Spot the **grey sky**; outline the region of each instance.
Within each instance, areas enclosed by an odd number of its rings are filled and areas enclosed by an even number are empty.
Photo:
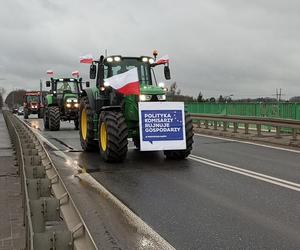
[[[249,1],[235,0],[195,0],[191,1],[165,0],[153,0],[149,1],[137,0],[126,1],[122,0],[83,0],[0,0],[0,85],[9,90],[16,88],[34,89],[38,87],[40,78],[46,79],[46,69],[53,69],[57,76],[69,76],[73,70],[78,70],[87,81],[88,65],[79,65],[79,56],[90,53],[97,57],[107,48],[110,54],[133,55],[150,55],[153,49],[158,49],[161,55],[168,54],[171,61],[172,81],[176,80],[183,93],[196,96],[201,90],[205,97],[234,94],[235,97],[243,97],[270,96],[275,93],[276,88],[282,88],[287,97],[299,95],[300,71],[300,2],[291,0],[253,0]]]

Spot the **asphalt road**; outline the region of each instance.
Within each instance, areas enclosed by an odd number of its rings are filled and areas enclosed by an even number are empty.
[[[38,130],[48,140],[90,172],[92,176],[116,196],[177,249],[300,249],[300,153],[272,148],[200,136],[195,136],[194,150],[190,158],[183,161],[166,161],[161,152],[136,152],[131,142],[127,160],[121,164],[108,164],[103,162],[98,154],[82,152],[80,145],[78,131],[74,130],[73,124],[62,123],[61,130],[56,132],[43,131],[43,121],[36,119],[28,119],[27,122]]]

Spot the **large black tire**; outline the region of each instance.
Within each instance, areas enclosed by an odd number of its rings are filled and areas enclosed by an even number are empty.
[[[44,125],[44,129],[47,130],[49,129],[49,118],[45,112],[43,117]]]
[[[76,119],[74,120],[75,130],[77,130],[79,129],[79,119]]]
[[[124,117],[121,112],[109,111],[104,111],[100,114],[98,126],[99,140],[99,146],[101,155],[105,162],[122,162],[126,157],[128,149],[128,131],[126,122]]]
[[[38,118],[43,118],[44,116],[44,109],[42,108],[40,108],[38,112]]]
[[[92,109],[89,104],[88,97],[83,97],[81,100],[80,104],[79,115],[79,132],[82,149],[89,152],[94,151],[98,151],[98,143],[94,138],[94,113]],[[83,136],[83,126],[82,128],[83,123],[82,118],[82,114],[85,109],[86,117],[86,134],[87,135]]]
[[[132,139],[135,147],[136,147],[137,150],[140,150],[140,137],[133,137]]]
[[[28,110],[26,109],[24,109],[24,119],[28,119],[29,114],[28,116]]]
[[[58,131],[60,128],[60,112],[59,107],[49,107],[48,111],[49,117],[49,129],[52,131]]]
[[[165,150],[164,153],[167,159],[172,159],[179,160],[184,159],[191,153],[193,141],[193,135],[194,137],[193,129],[193,125],[192,120],[189,114],[186,113],[185,116],[185,123],[186,141],[186,149],[184,150]]]

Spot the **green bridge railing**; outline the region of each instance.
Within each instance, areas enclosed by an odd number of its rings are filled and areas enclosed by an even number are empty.
[[[290,119],[300,120],[300,103],[187,103],[186,106],[187,111],[191,113],[206,114],[234,115],[244,116],[265,117],[275,118]]]

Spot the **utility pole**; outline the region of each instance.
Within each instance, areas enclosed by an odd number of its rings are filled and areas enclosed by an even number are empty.
[[[42,83],[42,79],[40,79],[40,103],[43,104],[43,96],[42,92],[43,88]]]
[[[283,89],[279,88],[280,89],[276,88],[276,94],[275,94],[277,102],[280,102],[282,98],[282,97],[284,94],[283,95],[282,90]]]

